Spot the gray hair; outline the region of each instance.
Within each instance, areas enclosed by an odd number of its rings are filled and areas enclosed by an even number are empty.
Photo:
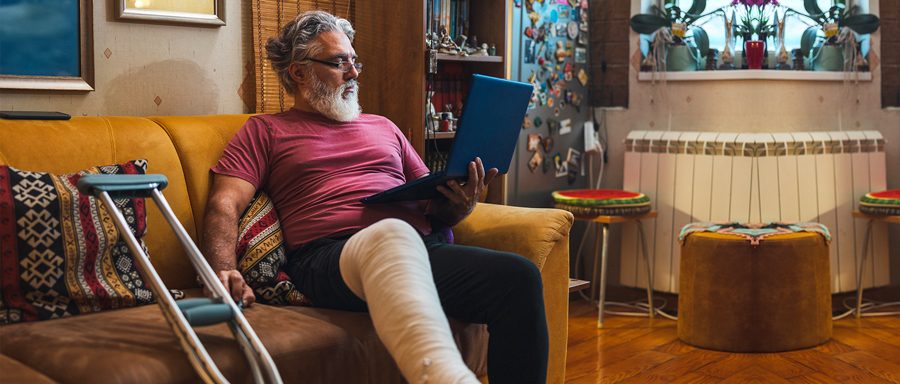
[[[336,31],[343,32],[352,43],[355,32],[349,21],[322,11],[309,11],[299,15],[292,21],[282,27],[279,35],[268,39],[266,46],[267,56],[282,85],[288,94],[293,95],[297,83],[290,77],[289,68],[292,63],[317,55],[322,51],[322,45],[315,40],[323,32]]]

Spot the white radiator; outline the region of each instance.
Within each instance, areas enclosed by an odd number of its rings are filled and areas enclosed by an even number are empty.
[[[851,211],[858,209],[859,198],[866,193],[886,189],[886,170],[883,136],[876,131],[777,133],[765,134],[690,132],[633,131],[625,141],[624,189],[646,193],[659,216],[644,223],[651,262],[654,290],[677,293],[679,285],[680,246],[678,240],[681,228],[688,223],[737,221],[746,222],[806,221],[823,223],[830,230],[833,240],[830,247],[832,292],[855,291],[867,220],[851,218]],[[626,286],[646,288],[647,281],[636,225],[629,223],[623,226],[620,283]],[[883,286],[890,284],[888,234],[886,224],[876,224],[863,279],[864,288]]]

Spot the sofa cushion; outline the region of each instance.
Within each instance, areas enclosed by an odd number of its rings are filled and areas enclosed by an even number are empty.
[[[21,323],[0,327],[0,349],[5,355],[37,370],[59,383],[152,383],[157,384],[196,383],[200,381],[174,334],[156,305],[103,312],[45,322]],[[402,375],[376,334],[368,314],[304,307],[282,307],[254,304],[245,309],[243,313],[275,362],[285,383],[403,383]],[[252,383],[249,366],[226,324],[193,328],[222,373],[232,383]],[[450,320],[451,328],[468,366],[477,373],[484,373],[486,368],[487,333],[485,325],[473,325]],[[188,297],[200,297],[200,289],[185,290]]]
[[[308,306],[312,304],[308,298],[298,291],[282,268],[286,261],[286,250],[278,216],[272,201],[262,190],[258,190],[239,221],[239,233],[236,252],[238,260],[238,267],[248,285],[253,288],[258,303],[278,305],[283,304]]]
[[[4,355],[0,355],[0,369],[4,383],[17,383],[40,384],[53,384],[58,383],[40,372],[32,368],[27,366],[16,360]]]
[[[128,307],[151,303],[153,295],[128,246],[113,223],[110,214],[93,196],[81,195],[74,184],[85,174],[145,174],[147,160],[136,160],[120,164],[95,167],[72,174],[61,175],[24,171],[8,166],[0,166],[0,226],[4,235],[0,238],[2,270],[2,301],[0,305],[0,323],[43,320],[115,308]],[[144,198],[114,200],[144,251],[146,247],[141,239],[147,232]]]

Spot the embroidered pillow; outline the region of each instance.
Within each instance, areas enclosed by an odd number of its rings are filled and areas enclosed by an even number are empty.
[[[135,160],[121,164],[95,167],[72,174],[62,175],[24,171],[8,166],[0,166],[0,269],[0,324],[51,319],[116,308],[130,307],[155,302],[152,293],[124,240],[120,236],[105,208],[93,197],[81,195],[74,184],[85,174],[145,174],[147,160]],[[146,247],[141,239],[147,232],[145,203],[143,199],[114,200],[146,253]]]
[[[286,252],[283,236],[277,214],[269,197],[259,189],[243,214],[239,222],[239,234],[236,250],[238,261],[237,265],[247,283],[254,291],[257,302],[264,304],[285,305],[312,306],[311,301],[298,291],[282,268],[286,261]]]

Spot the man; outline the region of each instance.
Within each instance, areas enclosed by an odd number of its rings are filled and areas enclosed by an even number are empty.
[[[362,69],[351,43],[354,31],[348,21],[319,11],[301,14],[266,44],[269,59],[286,91],[295,95],[294,108],[281,114],[253,116],[229,143],[214,171],[214,182],[204,223],[203,248],[214,270],[235,299],[249,305],[256,299],[236,268],[237,221],[258,188],[269,193],[281,219],[289,256],[285,269],[298,289],[318,307],[355,311],[369,311],[377,333],[409,383],[478,383],[466,367],[454,343],[446,316],[473,323],[487,323],[489,332],[488,371],[490,383],[543,383],[546,379],[548,340],[540,275],[534,263],[516,255],[450,244],[442,233],[431,228],[456,225],[471,212],[481,191],[497,173],[496,169],[485,171],[479,158],[469,164],[469,177],[464,186],[452,181],[438,188],[444,197],[427,201],[372,205],[363,205],[357,200],[427,174],[427,168],[395,125],[383,117],[361,114],[357,100],[358,84],[356,79]]]

